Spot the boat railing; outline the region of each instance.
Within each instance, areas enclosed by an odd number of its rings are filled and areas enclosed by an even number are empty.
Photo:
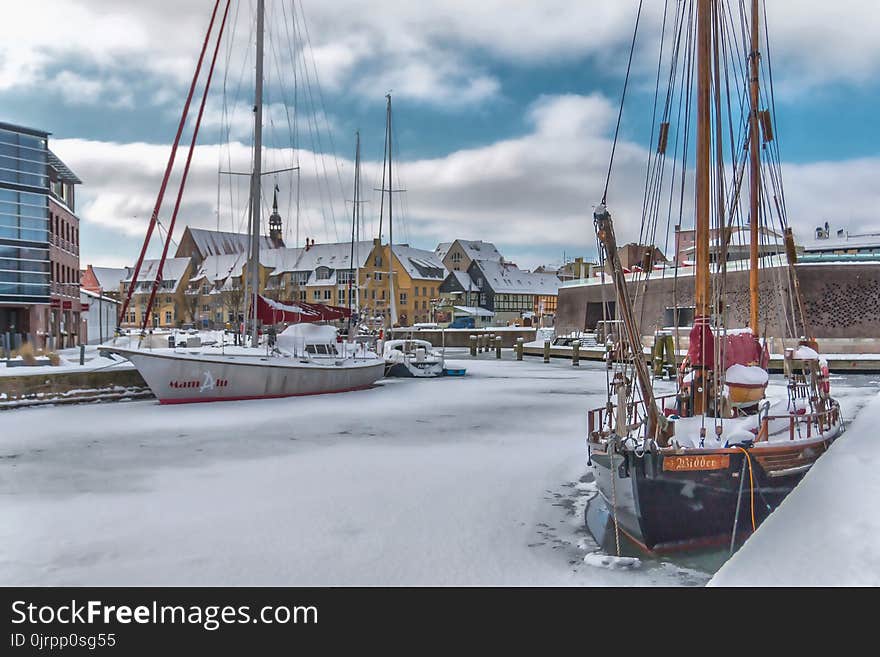
[[[772,421],[788,421],[789,439],[794,440],[798,438],[812,438],[815,432],[820,436],[829,431],[840,421],[840,411],[839,406],[836,402],[830,401],[831,406],[825,410],[801,413],[793,412],[783,415],[765,415],[761,420],[759,429],[756,436],[756,442],[764,442],[769,440],[769,428]],[[617,405],[613,403],[610,407],[604,406],[588,411],[588,437],[593,438],[596,433],[604,428],[610,429]],[[643,401],[632,401],[627,406],[627,418],[633,417],[639,406],[643,406]],[[676,397],[675,392],[655,398],[661,410],[665,407],[665,400]],[[804,426],[806,435],[802,436],[799,428]]]
[[[793,412],[783,415],[765,416],[762,421],[760,429],[757,435],[756,442],[769,441],[769,430],[770,422],[774,420],[788,420],[789,439],[794,440],[798,438],[813,438],[814,427],[820,438],[827,431],[831,430],[840,420],[840,412],[839,405],[833,402],[831,407],[822,411],[805,412],[800,414]],[[805,427],[806,436],[800,436],[799,427]]]
[[[608,423],[609,430],[613,421],[614,413],[618,406],[613,403],[610,408],[606,406],[601,407],[588,411],[588,436],[592,437],[597,430],[601,430]],[[627,418],[635,417],[638,407],[644,406],[644,401],[637,400],[627,403]],[[665,400],[676,397],[676,393],[672,393],[654,398],[660,409],[663,409]]]

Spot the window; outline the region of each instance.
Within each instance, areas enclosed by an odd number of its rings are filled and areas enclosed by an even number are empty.
[[[314,290],[313,293],[313,300],[320,300],[321,297],[320,290]]]
[[[457,252],[453,252],[451,256],[451,261],[454,263],[460,263],[462,258],[461,253]]]
[[[340,288],[339,290],[338,288],[338,301],[339,303],[343,303],[345,299],[345,290],[344,288]]]
[[[414,289],[414,296],[418,296],[418,292],[419,290],[418,286],[415,286]]]
[[[374,258],[374,266],[377,267],[381,267],[382,265],[382,259],[381,255],[376,255]]]
[[[332,294],[331,290],[327,289],[328,290],[324,290],[324,294],[323,296],[324,300],[331,300],[332,296]]]
[[[210,309],[210,305],[206,304],[202,306],[202,308],[203,312],[208,313],[209,313]]]
[[[422,302],[422,308],[423,310],[427,310],[427,302],[428,301],[424,300]]]
[[[323,267],[318,267],[315,271],[317,280],[328,280],[330,277],[331,271],[329,268],[321,266]]]
[[[407,304],[408,297],[407,293],[401,291],[400,296],[400,304],[403,305]]]
[[[375,272],[375,280],[378,281],[382,281],[383,277],[382,272]]]
[[[170,311],[166,311],[165,314],[165,323],[167,324],[171,324],[172,322],[172,312]]]

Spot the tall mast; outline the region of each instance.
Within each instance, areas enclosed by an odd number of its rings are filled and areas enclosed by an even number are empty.
[[[697,7],[697,129],[695,197],[696,219],[695,326],[702,322],[706,323],[699,330],[707,332],[711,316],[709,247],[710,217],[711,118],[711,88],[710,71],[712,32],[712,12],[714,0],[698,0]],[[694,397],[694,414],[702,414],[706,410],[707,388],[705,377],[695,383],[698,392]],[[704,363],[694,363],[702,368]]]
[[[261,212],[261,174],[263,79],[263,49],[265,0],[257,0],[256,59],[255,99],[254,104],[254,155],[250,194],[251,216],[251,250],[248,268],[252,298],[252,309],[251,346],[257,346],[258,333],[257,320],[257,299],[259,291],[259,260]]]
[[[359,212],[360,198],[359,200],[360,154],[360,136],[359,131],[356,131],[356,145],[353,202],[352,230],[351,237],[350,264],[354,272],[354,287],[356,291],[359,284],[359,258],[356,254],[356,242],[358,235]],[[352,305],[352,280],[349,276],[348,295],[349,312],[353,313],[358,304]],[[351,315],[350,313],[348,323],[348,339],[351,340]]]
[[[392,151],[392,126],[391,93],[386,94],[387,101],[386,116],[386,139],[388,174],[388,217],[389,239],[388,274],[388,289],[389,293],[388,308],[388,316],[387,328],[389,329],[393,326],[394,320],[394,314],[396,316],[393,280],[393,242],[392,197],[393,191],[392,162],[393,158]]]
[[[759,49],[759,0],[751,0],[751,42],[749,59],[750,63],[750,199],[749,225],[750,229],[750,265],[749,278],[750,300],[750,327],[753,335],[758,336],[758,288],[759,282],[758,261],[759,213],[761,189],[760,170],[760,148],[759,107],[760,100],[759,73],[760,54]]]

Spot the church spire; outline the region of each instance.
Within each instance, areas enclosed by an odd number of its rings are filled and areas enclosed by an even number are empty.
[[[283,248],[284,244],[282,236],[282,219],[278,211],[278,207],[277,194],[279,190],[278,186],[275,184],[273,200],[273,210],[269,220],[269,236],[274,248]]]

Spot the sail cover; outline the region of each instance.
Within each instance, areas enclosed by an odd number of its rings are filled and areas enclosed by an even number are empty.
[[[352,313],[349,309],[340,307],[300,302],[286,304],[258,295],[257,306],[257,318],[264,324],[273,324],[286,323],[291,324],[324,321],[329,321],[347,318]]]
[[[688,355],[690,362],[693,366],[701,366],[707,369],[711,369],[714,365],[714,338],[708,317],[696,317],[692,328],[690,332],[690,337]]]

